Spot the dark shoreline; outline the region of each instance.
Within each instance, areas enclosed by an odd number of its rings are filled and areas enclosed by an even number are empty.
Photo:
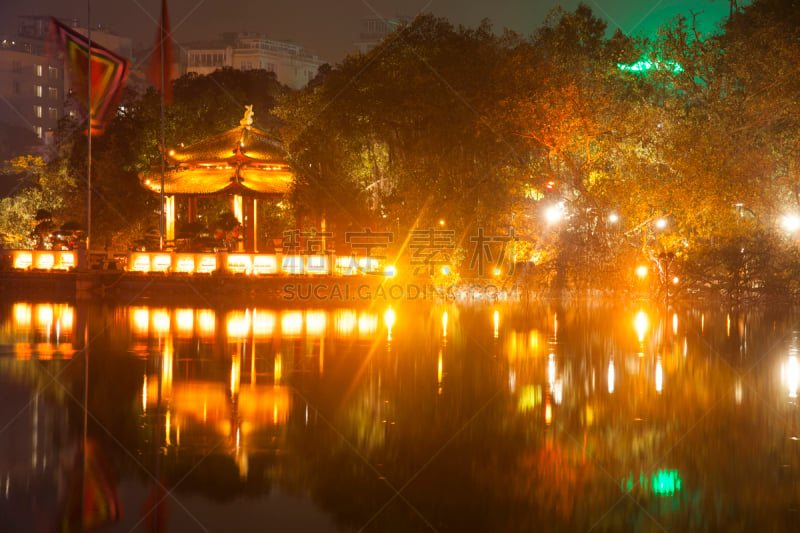
[[[46,299],[107,301],[125,304],[145,303],[152,304],[234,305],[258,303],[290,307],[312,305],[331,306],[366,306],[381,303],[456,301],[459,294],[455,287],[443,289],[432,286],[428,280],[402,280],[380,276],[363,275],[355,276],[254,276],[216,273],[212,275],[147,273],[131,273],[122,271],[95,270],[86,272],[0,271],[0,293],[37,300]],[[466,286],[461,292],[467,291],[471,296],[460,301],[497,301],[503,290],[491,284]]]

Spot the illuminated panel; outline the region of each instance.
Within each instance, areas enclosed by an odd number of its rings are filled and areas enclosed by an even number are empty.
[[[282,260],[282,272],[289,274],[302,274],[304,271],[303,257],[298,255],[285,255]]]
[[[14,260],[13,264],[15,269],[28,269],[32,266],[33,262],[33,256],[32,252],[26,251],[15,251],[14,254]]]
[[[227,264],[226,266],[227,270],[233,273],[239,273],[250,274],[252,271],[252,258],[250,255],[242,254],[230,254],[227,258]]]
[[[216,255],[208,254],[203,254],[198,256],[198,259],[196,265],[196,272],[206,274],[214,272],[217,268],[217,262]]]
[[[255,255],[253,258],[253,265],[252,270],[254,274],[278,274],[278,268],[277,257],[274,255]]]
[[[335,258],[334,271],[335,273],[341,275],[352,275],[358,273],[358,266],[355,258],[348,256],[338,256]]]
[[[152,256],[151,265],[151,271],[156,272],[164,272],[168,271],[172,263],[172,258],[170,254],[163,254],[159,253]]]
[[[258,311],[254,310],[253,315],[253,333],[255,338],[269,338],[273,336],[276,323],[276,315],[274,311]]]
[[[52,252],[37,252],[35,255],[35,268],[39,269],[48,270],[52,269],[55,264],[55,254]]]
[[[282,313],[281,320],[281,334],[286,337],[299,336],[301,335],[303,326],[303,314],[299,311],[286,311]]]
[[[129,263],[130,267],[130,271],[135,272],[149,272],[150,268],[151,262],[149,254],[145,253],[132,253]]]
[[[329,264],[328,257],[323,255],[312,255],[307,257],[307,264],[306,268],[308,274],[329,274]]]
[[[195,270],[195,258],[194,254],[177,254],[175,257],[175,265],[173,269],[174,272],[183,273],[193,273]]]
[[[367,257],[363,257],[358,259],[358,263],[359,269],[363,272],[375,273],[376,272],[381,272],[380,263],[376,258]]]
[[[75,268],[76,260],[74,251],[62,251],[57,253],[57,261],[54,267],[56,269],[69,270]]]

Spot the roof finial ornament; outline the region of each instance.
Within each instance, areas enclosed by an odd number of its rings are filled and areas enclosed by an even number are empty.
[[[244,127],[249,129],[253,122],[253,116],[254,114],[252,109],[254,105],[245,105],[245,111],[243,119],[240,122],[240,126]]]

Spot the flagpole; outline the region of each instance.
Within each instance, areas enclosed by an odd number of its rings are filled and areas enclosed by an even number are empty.
[[[88,43],[87,50],[87,110],[87,226],[86,249],[86,263],[90,268],[91,218],[91,166],[92,142],[91,119],[91,65],[92,61],[91,44],[91,0],[87,0],[87,39]],[[81,486],[81,515],[80,522],[82,530],[86,528],[85,520],[86,506],[87,443],[88,437],[88,406],[89,350],[88,323],[84,330],[84,399],[83,407],[84,411],[83,430],[83,448]]]
[[[91,0],[87,0],[87,39],[88,43],[87,50],[87,151],[87,222],[86,245],[86,256],[87,266],[89,266],[90,259],[91,239],[91,212],[92,208],[91,201],[91,180],[92,160],[91,156],[92,152],[91,108],[91,68],[92,60],[91,37]]]
[[[164,184],[165,178],[165,153],[166,149],[165,136],[165,45],[165,10],[166,0],[162,0],[161,21],[159,27],[160,47],[159,45],[160,57],[160,109],[161,131],[161,165],[160,188],[160,251],[164,251],[165,237],[165,211]]]

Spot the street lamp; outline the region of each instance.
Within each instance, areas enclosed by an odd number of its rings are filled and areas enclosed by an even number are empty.
[[[548,224],[554,224],[561,220],[563,216],[563,203],[552,205],[545,209],[545,218]]]
[[[791,233],[793,233],[799,229],[800,229],[800,216],[792,213],[785,215],[782,219],[782,225],[785,230]]]

